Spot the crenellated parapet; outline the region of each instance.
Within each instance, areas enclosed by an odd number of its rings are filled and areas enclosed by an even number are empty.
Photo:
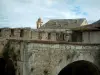
[[[68,41],[72,40],[68,38],[71,38],[72,31],[67,29],[60,29],[56,30],[52,29],[38,29],[24,28],[0,28],[0,39],[25,39],[40,40],[44,40],[49,41],[47,40],[52,41]]]
[[[31,39],[32,29],[30,28],[0,28],[0,38],[1,38],[5,39],[3,38],[7,39],[11,39],[9,38],[14,39],[12,38],[17,39],[21,39],[19,38],[26,39]]]

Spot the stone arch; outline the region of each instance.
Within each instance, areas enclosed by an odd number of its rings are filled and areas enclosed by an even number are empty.
[[[2,58],[0,58],[0,73],[1,75],[5,75],[5,66],[6,64],[4,59]]]
[[[17,60],[17,56],[15,52],[14,51],[14,47],[9,46],[11,45],[11,42],[9,40],[4,46],[3,51],[0,57],[0,58],[4,60],[5,64],[4,66],[5,68],[5,74],[3,75],[16,75],[17,70],[16,69],[17,64],[16,66]]]
[[[15,75],[15,70],[13,62],[11,59],[7,59],[7,60],[3,58],[0,58],[0,74],[3,75]]]
[[[88,61],[82,60],[78,60],[80,61],[76,61],[69,64],[60,71],[58,75],[100,75],[100,71],[96,65]]]

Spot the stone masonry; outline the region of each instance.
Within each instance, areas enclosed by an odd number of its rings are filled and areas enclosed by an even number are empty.
[[[11,39],[13,40],[7,40],[4,44],[3,52],[5,53],[6,51],[8,52],[8,56],[13,60],[15,68],[16,68],[16,75],[57,75],[60,71],[63,68],[70,63],[75,62],[73,61],[84,60],[91,62],[97,66],[99,69],[100,67],[100,44],[94,44],[78,43],[74,43],[62,42],[46,41],[27,40],[17,40]],[[16,55],[15,56],[15,57],[12,56]]]

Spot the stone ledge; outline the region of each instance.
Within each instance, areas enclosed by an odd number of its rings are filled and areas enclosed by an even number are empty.
[[[90,45],[94,45],[92,46],[99,45],[100,45],[100,43],[88,43],[76,42],[71,42],[59,41],[51,41],[39,40],[34,40],[28,39],[30,40],[18,39],[6,39],[9,41],[14,41],[18,42],[16,41],[21,42],[33,43],[37,43],[50,44],[64,44],[77,45],[88,45],[86,46]]]

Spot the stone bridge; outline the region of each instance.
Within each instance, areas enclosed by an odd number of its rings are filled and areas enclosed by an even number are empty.
[[[100,67],[100,44],[77,43],[58,42],[52,41],[44,41],[28,40],[18,40],[10,39],[12,40],[7,40],[7,42],[2,44],[1,42],[1,45],[4,45],[3,52],[2,51],[1,56],[6,57],[4,58],[8,57],[12,59],[13,60],[16,71],[16,75],[34,75],[32,74],[37,75],[57,75],[64,67],[73,62],[76,61],[82,60],[90,62],[97,66],[99,69]]]

